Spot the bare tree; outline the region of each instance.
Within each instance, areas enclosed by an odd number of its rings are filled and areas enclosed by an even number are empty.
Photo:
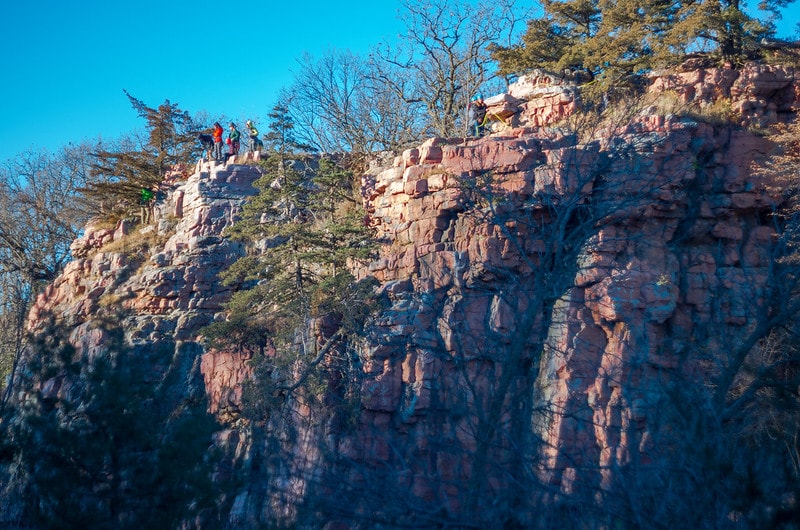
[[[323,152],[342,152],[365,153],[404,145],[415,138],[414,134],[418,128],[409,108],[383,85],[370,79],[369,64],[366,60],[350,52],[331,49],[318,59],[306,54],[298,61],[299,69],[295,72],[293,85],[282,92],[280,98],[295,122],[300,140]]]
[[[29,151],[5,163],[0,169],[0,317],[3,323],[0,333],[0,345],[4,379],[11,371],[11,365],[21,349],[25,318],[30,303],[46,284],[55,279],[69,259],[69,247],[90,215],[80,191],[86,182],[89,163],[86,145],[66,147],[53,155],[42,152]]]
[[[488,49],[494,44],[508,44],[525,13],[509,0],[498,2],[481,1],[476,4],[464,1],[429,0],[424,2],[405,2],[402,17],[407,29],[398,45],[379,45],[367,59],[349,52],[331,49],[318,59],[307,54],[302,57],[292,85],[281,94],[281,99],[297,125],[300,139],[324,152],[350,151],[356,153],[369,153],[378,150],[397,150],[419,142],[426,136],[452,136],[465,133],[464,112],[471,96],[499,81],[494,74],[495,68]]]
[[[519,22],[524,16],[514,2],[504,0],[497,2],[479,1],[474,3],[464,1],[426,0],[421,2],[403,2],[405,12],[401,15],[407,29],[399,45],[381,45],[373,52],[370,73],[375,81],[389,88],[403,101],[424,116],[425,128],[421,131],[423,136],[434,135],[444,137],[463,135],[466,128],[463,121],[465,108],[471,97],[486,87],[495,77],[495,66],[491,58],[489,49],[492,44],[507,43],[518,27]]]

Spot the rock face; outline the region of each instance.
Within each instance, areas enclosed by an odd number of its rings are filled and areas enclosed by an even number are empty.
[[[366,180],[365,197],[379,235],[393,242],[364,273],[381,279],[391,303],[367,344],[363,404],[368,420],[360,444],[366,456],[407,466],[409,487],[421,498],[442,500],[457,514],[475,493],[458,486],[488,475],[485,494],[507,499],[516,477],[511,471],[525,465],[518,452],[530,446],[540,479],[560,493],[611,486],[614,469],[636,460],[656,458],[667,386],[696,378],[704,356],[698,351],[699,335],[715,333],[712,356],[723,356],[761,317],[774,230],[759,213],[766,213],[780,201],[767,192],[767,184],[748,173],[749,162],[769,149],[765,141],[746,132],[724,131],[696,121],[643,116],[607,141],[580,143],[547,131],[512,130],[509,134],[465,142],[432,141],[404,153],[393,166]],[[535,411],[523,416],[511,403],[531,397]],[[426,449],[436,439],[435,459],[409,457]],[[515,436],[513,431],[531,427],[531,438]],[[470,184],[478,175],[488,179],[482,184]],[[515,440],[523,445],[503,446],[503,440]],[[453,410],[466,411],[464,418],[453,417]],[[543,288],[556,289],[549,296],[539,291]]]
[[[750,63],[740,69],[707,67],[700,62],[689,60],[677,71],[653,74],[648,91],[653,94],[672,93],[681,103],[704,107],[720,106],[715,111],[726,120],[737,116],[742,126],[767,127],[775,123],[788,121],[793,118],[800,95],[799,73],[795,69],[776,65]],[[489,116],[496,130],[505,130],[511,127],[530,126],[538,127],[556,122],[575,112],[580,102],[579,83],[588,81],[578,76],[537,70],[521,77],[508,87],[508,93],[486,99]]]
[[[35,330],[49,313],[67,316],[75,326],[74,336],[80,336],[101,307],[121,311],[130,341],[134,344],[172,342],[176,343],[176,355],[184,351],[190,356],[201,350],[195,343],[199,329],[213,321],[231,295],[231,288],[222,285],[217,277],[219,273],[243,255],[243,246],[222,237],[224,230],[233,223],[245,201],[256,192],[252,183],[262,175],[258,167],[232,164],[226,166],[198,163],[193,174],[185,180],[174,181],[157,207],[155,224],[132,230],[128,221],[122,221],[112,228],[103,228],[91,223],[71,248],[75,259],[67,265],[62,275],[39,296],[30,314],[30,327]],[[227,360],[228,353],[212,351],[203,354],[201,365],[214,412],[224,410],[239,390],[231,380],[242,381],[248,372],[239,361],[234,368]],[[153,252],[144,255],[139,249]]]
[[[723,68],[693,68],[689,63],[687,71],[667,74],[656,77],[651,87],[652,92],[672,91],[685,102],[691,102],[709,105],[716,102],[729,101],[733,111],[740,115],[742,125],[765,127],[780,121],[784,122],[793,117],[799,95],[798,73],[790,68],[764,64],[749,64],[741,69]]]
[[[542,127],[576,110],[576,88],[544,81],[541,74],[488,101],[504,131],[479,139],[432,139],[363,176],[363,197],[369,220],[383,244],[377,259],[356,269],[358,277],[376,277],[385,306],[358,345],[360,394],[349,422],[333,421],[333,414],[296,405],[293,415],[303,427],[281,439],[293,462],[263,471],[276,448],[258,440],[261,427],[234,425],[220,439],[250,472],[226,516],[234,527],[302,515],[296,508],[315,495],[311,512],[324,515],[331,528],[357,526],[347,514],[370,513],[372,520],[424,525],[443,520],[477,524],[498,514],[516,514],[507,524],[530,525],[537,503],[560,496],[613,489],[619,470],[632,463],[657,460],[675,439],[666,435],[664,412],[675,388],[717,375],[724,360],[762,319],[775,232],[768,214],[781,202],[771,184],[750,172],[751,162],[769,151],[769,142],[749,131],[645,111],[623,125],[604,124],[576,133]],[[69,316],[79,327],[102,305],[114,304],[131,312],[126,325],[133,342],[174,341],[198,355],[211,407],[224,421],[237,417],[242,384],[251,374],[248,352],[205,352],[195,343],[198,330],[218,316],[231,291],[217,282],[217,274],[244,253],[239,245],[222,237],[261,174],[251,166],[199,166],[193,175],[170,190],[149,236],[123,225],[106,229],[91,227],[73,246],[74,260],[59,279],[40,296],[30,316],[33,328],[47,311]],[[688,100],[730,96],[749,123],[773,123],[798,104],[796,72],[755,66],[737,73],[719,70],[678,74],[656,80],[655,89],[675,90]],[[126,252],[138,237],[163,238],[154,254],[136,259]],[[432,520],[413,519],[423,513],[437,514]]]

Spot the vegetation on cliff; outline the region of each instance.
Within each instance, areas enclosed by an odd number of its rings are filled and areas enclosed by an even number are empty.
[[[188,164],[195,159],[200,150],[197,141],[197,131],[201,128],[187,112],[167,100],[156,108],[150,107],[140,100],[125,92],[133,108],[147,123],[147,139],[141,142],[120,145],[115,150],[100,146],[90,154],[91,166],[91,177],[84,191],[96,211],[100,211],[108,218],[115,220],[131,213],[140,204],[142,188],[155,193],[163,182],[168,170]]]
[[[266,377],[255,383],[259,389],[249,397],[257,403],[251,410],[269,411],[258,401],[272,401],[270,395],[287,396],[313,379],[317,385],[324,385],[325,378],[318,372],[332,369],[324,360],[346,343],[349,334],[360,334],[371,307],[374,283],[370,280],[358,281],[352,274],[353,263],[366,261],[375,250],[371,232],[364,224],[364,213],[354,175],[329,157],[316,157],[299,150],[306,147],[295,140],[293,121],[280,106],[270,113],[270,130],[265,136],[266,155],[261,163],[265,175],[255,183],[260,192],[247,205],[228,235],[247,244],[247,255],[223,273],[222,281],[238,287],[227,307],[225,318],[206,327],[202,333],[211,344],[221,348],[244,347],[257,351],[257,370]]]
[[[686,2],[665,2],[661,0],[636,1],[574,0],[548,0],[542,3],[544,13],[530,21],[520,43],[504,47],[496,47],[494,53],[502,72],[514,74],[540,68],[560,72],[566,70],[586,73],[586,80],[599,79],[606,88],[635,83],[637,77],[658,68],[673,67],[683,62],[688,54],[699,52],[720,63],[727,61],[736,64],[764,57],[767,47],[764,43],[775,35],[774,21],[792,0],[773,0],[758,2],[758,17],[740,0],[706,0]]]

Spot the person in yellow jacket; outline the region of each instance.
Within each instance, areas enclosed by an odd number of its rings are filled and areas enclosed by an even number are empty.
[[[250,142],[249,147],[250,152],[253,153],[259,151],[263,148],[263,142],[259,138],[259,132],[251,120],[247,120],[246,123],[247,131]]]

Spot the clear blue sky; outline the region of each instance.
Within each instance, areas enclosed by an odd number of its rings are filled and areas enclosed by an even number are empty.
[[[225,115],[236,120],[251,117],[262,123],[277,100],[277,91],[291,83],[297,59],[306,51],[318,57],[331,47],[363,54],[379,42],[394,38],[404,27],[397,17],[400,0],[360,0],[343,2],[314,0],[233,2],[198,0],[140,0],[129,2],[115,0],[27,1],[4,1],[0,16],[0,163],[29,148],[45,147],[52,152],[69,143],[102,138],[112,139],[143,126],[144,121],[137,116],[123,92],[123,88],[149,106],[156,106],[168,99],[193,115],[204,110],[211,116]]]
[[[363,53],[381,41],[391,40],[404,29],[398,17],[401,0],[369,0],[327,1],[315,0],[232,2],[197,0],[139,0],[132,2],[113,0],[30,1],[8,0],[0,12],[0,163],[29,148],[46,148],[52,152],[71,142],[101,138],[111,139],[144,126],[123,93],[125,89],[151,107],[168,99],[193,115],[202,111],[213,117],[223,115],[236,120],[253,118],[260,124],[277,100],[277,92],[292,82],[292,72],[304,51],[320,57],[329,47]],[[800,19],[800,5],[794,4],[785,11],[780,34],[789,36]]]

